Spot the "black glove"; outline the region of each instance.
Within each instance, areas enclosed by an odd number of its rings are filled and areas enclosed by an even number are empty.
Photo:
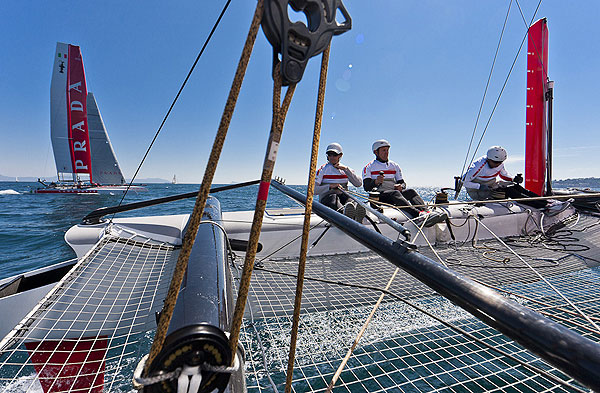
[[[523,178],[522,174],[518,174],[513,178],[513,182],[519,184],[521,184],[523,182]]]
[[[490,189],[490,187],[488,185],[484,184],[480,184],[479,192],[480,191],[486,191]]]

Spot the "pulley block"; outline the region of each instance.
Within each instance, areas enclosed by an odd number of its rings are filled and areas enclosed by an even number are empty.
[[[285,86],[299,82],[303,75],[308,59],[321,53],[327,48],[333,36],[341,34],[351,29],[351,19],[341,0],[265,0],[265,6],[262,21],[262,28],[265,35],[273,47],[273,69],[279,61],[281,65],[282,84]],[[305,15],[307,23],[299,21],[292,22],[289,17],[290,8],[294,11]],[[339,10],[345,20],[339,24],[336,19],[336,15]]]

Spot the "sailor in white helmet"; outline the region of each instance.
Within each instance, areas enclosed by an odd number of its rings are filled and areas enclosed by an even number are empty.
[[[508,173],[504,166],[504,162],[507,157],[507,152],[502,146],[491,146],[488,150],[486,155],[479,158],[470,166],[463,178],[464,185],[469,196],[474,200],[482,200],[491,199],[493,190],[498,189],[500,184],[497,179],[498,177],[505,181],[512,181],[513,177]],[[516,176],[513,179],[522,181],[522,177]]]
[[[327,163],[321,166],[317,171],[315,181],[315,193],[319,195],[319,201],[323,204],[335,210],[342,211],[348,216],[360,222],[364,219],[366,212],[364,208],[349,198],[342,190],[348,190],[348,180],[356,187],[360,187],[362,182],[353,169],[340,163],[343,153],[341,145],[337,143],[331,143],[326,147]]]
[[[507,152],[502,146],[492,146],[488,150],[486,155],[479,158],[471,165],[463,177],[464,185],[469,196],[474,200],[539,197],[539,195],[519,185],[524,181],[522,175],[518,174],[514,177],[508,173],[504,166],[504,162],[507,157]],[[556,212],[564,210],[568,207],[569,203],[563,203],[553,200],[546,201],[542,200],[529,200],[520,202],[538,209],[547,208],[551,208],[550,212]],[[498,177],[504,181],[498,181]]]
[[[416,218],[424,214],[425,226],[430,226],[436,223],[444,220],[447,216],[435,213],[431,214],[425,206],[424,200],[420,197],[416,191],[412,189],[408,189],[402,175],[402,171],[398,164],[393,161],[389,160],[389,152],[391,145],[387,140],[382,139],[374,142],[372,146],[372,150],[375,155],[375,159],[370,162],[364,167],[362,175],[363,179],[363,186],[366,191],[375,191],[379,192],[379,201],[398,206],[406,206],[401,210],[406,213],[412,218]],[[415,208],[414,205],[420,205]]]

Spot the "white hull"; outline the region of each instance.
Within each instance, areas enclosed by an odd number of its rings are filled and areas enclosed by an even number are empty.
[[[452,231],[457,242],[469,240],[473,235],[474,227],[467,225],[460,226],[471,215],[476,215],[500,237],[518,236],[525,232],[534,230],[541,214],[539,211],[514,203],[490,204],[479,207],[458,203],[443,208],[454,225]],[[275,258],[286,258],[298,256],[300,248],[300,239],[304,217],[304,210],[299,208],[286,208],[282,209],[267,209],[263,222],[260,238],[261,249],[257,254],[257,260],[269,256]],[[187,222],[189,215],[142,217],[132,218],[118,218],[113,220],[113,230],[135,233],[159,241],[164,241],[176,245],[181,244],[181,233]],[[327,229],[329,225],[313,213],[310,226],[316,226],[310,231],[309,246],[327,230],[326,234],[309,250],[312,256],[366,251],[368,249],[335,227]],[[418,235],[419,231],[403,214],[393,209],[386,209],[384,213],[410,230],[416,245],[447,243],[452,240],[450,231],[444,222],[428,228],[422,228],[423,234]],[[95,225],[77,225],[68,230],[65,236],[66,242],[72,247],[80,258],[96,243],[106,227],[105,223]],[[247,241],[252,223],[254,211],[223,212],[223,223],[229,239]],[[398,232],[386,224],[373,217],[380,231],[386,236],[393,239],[398,238]],[[494,236],[484,228],[480,227],[477,234],[477,239],[488,239]],[[366,218],[362,224],[372,227]],[[527,220],[531,215],[534,220]]]
[[[132,186],[130,187],[118,185],[112,186],[109,185],[105,186],[84,187],[68,186],[63,186],[34,189],[33,193],[40,194],[110,194],[108,195],[122,194],[126,192],[146,192],[147,188],[140,186]]]

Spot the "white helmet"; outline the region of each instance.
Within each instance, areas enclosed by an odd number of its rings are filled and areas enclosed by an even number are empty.
[[[507,157],[507,153],[505,149],[503,147],[499,146],[493,146],[488,149],[487,154],[487,159],[494,161],[500,162],[504,162],[505,161]]]
[[[340,154],[344,153],[343,152],[341,145],[337,143],[332,143],[327,146],[326,153],[331,151],[339,155]]]
[[[383,147],[389,147],[391,146],[389,142],[387,140],[381,139],[376,141],[375,141],[372,146],[372,151],[374,152],[380,148]]]

